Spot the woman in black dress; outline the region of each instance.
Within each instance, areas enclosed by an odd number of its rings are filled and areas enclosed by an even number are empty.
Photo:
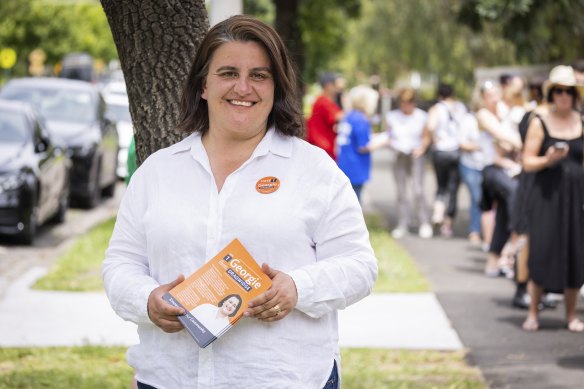
[[[532,119],[528,130],[524,151],[524,170],[535,172],[533,192],[530,197],[529,224],[529,258],[528,263],[531,280],[528,287],[531,297],[531,302],[527,318],[523,324],[523,330],[534,331],[539,328],[538,309],[543,289],[556,292],[563,291],[566,310],[566,323],[569,330],[575,332],[584,332],[584,324],[576,315],[576,305],[579,289],[584,283],[584,162],[583,154],[584,138],[581,114],[577,112],[580,96],[572,68],[568,66],[558,66],[551,70],[546,94],[550,105],[548,113]]]

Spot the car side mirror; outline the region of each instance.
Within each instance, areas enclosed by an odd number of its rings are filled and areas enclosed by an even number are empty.
[[[42,138],[38,140],[38,141],[35,145],[35,152],[38,153],[42,153],[46,151],[49,147],[49,140],[45,138]]]
[[[112,113],[108,111],[106,111],[104,115],[104,122],[106,126],[113,124],[115,125],[116,121],[115,115]]]

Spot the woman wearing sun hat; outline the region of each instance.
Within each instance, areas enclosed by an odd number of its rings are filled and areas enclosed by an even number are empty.
[[[523,330],[534,331],[539,328],[538,307],[543,290],[563,292],[566,310],[566,327],[573,332],[584,332],[584,324],[576,315],[576,304],[579,289],[584,283],[584,139],[582,118],[577,110],[582,94],[582,87],[577,85],[573,69],[568,66],[559,65],[552,69],[544,93],[550,105],[547,113],[537,116],[532,120],[528,129],[524,150],[524,169],[535,173],[535,181],[530,201],[529,220],[529,271],[531,279],[529,286],[531,301],[528,315],[523,325]]]

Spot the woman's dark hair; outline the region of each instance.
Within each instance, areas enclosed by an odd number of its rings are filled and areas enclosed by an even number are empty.
[[[217,305],[218,307],[222,307],[225,302],[229,299],[233,297],[237,298],[238,302],[238,303],[235,310],[230,314],[227,316],[232,317],[236,315],[237,313],[242,304],[242,300],[240,296],[236,294],[230,294],[219,301]]]
[[[572,86],[567,88],[571,91],[570,93],[573,97],[573,103],[572,105],[574,109],[577,109],[581,96],[580,96],[577,88]],[[546,97],[547,102],[551,104],[552,102],[553,104],[553,96],[555,92],[556,86],[553,86],[548,89]]]
[[[437,89],[437,94],[438,98],[448,98],[453,96],[453,89],[451,85],[447,84],[440,84]]]
[[[181,131],[207,133],[209,126],[208,106],[206,100],[201,97],[212,58],[216,50],[226,42],[255,42],[262,46],[270,60],[272,73],[274,80],[274,103],[267,122],[268,128],[275,125],[276,130],[285,135],[301,137],[304,135],[304,121],[297,92],[295,69],[283,41],[272,27],[248,15],[238,15],[229,18],[217,24],[210,29],[199,46],[184,87],[181,99],[180,116],[177,128]]]

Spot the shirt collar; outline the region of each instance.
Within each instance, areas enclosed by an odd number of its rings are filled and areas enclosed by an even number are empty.
[[[271,127],[266,134],[254,152],[252,158],[262,156],[268,154],[268,152],[283,157],[288,158],[291,156],[292,148],[292,143],[288,137],[277,132],[274,127]]]
[[[268,131],[256,148],[253,154],[253,157],[263,156],[270,152],[276,155],[287,158],[291,157],[292,151],[292,144],[290,137],[279,133],[272,126]],[[197,132],[192,134],[183,140],[172,146],[172,150],[171,154],[177,154],[182,152],[186,152],[190,150],[193,156],[201,155],[201,152],[206,155],[201,139],[201,134]]]

